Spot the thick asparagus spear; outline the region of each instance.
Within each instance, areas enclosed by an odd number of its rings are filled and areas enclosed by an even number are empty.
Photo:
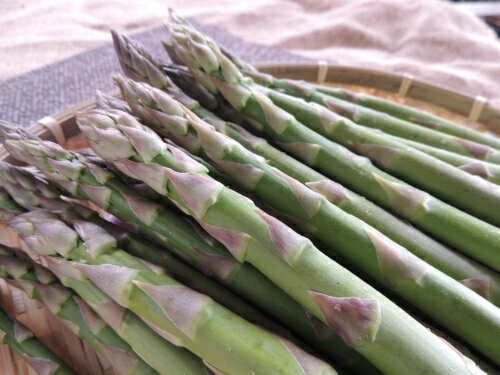
[[[54,143],[39,141],[19,141],[6,144],[12,155],[28,164],[37,166],[51,180],[65,186],[71,194],[83,199],[90,199],[102,208],[123,220],[135,224],[140,232],[154,239],[167,248],[183,255],[186,260],[199,269],[216,277],[231,289],[295,331],[317,346],[323,344],[323,351],[354,373],[375,373],[376,369],[357,352],[346,345],[340,337],[331,330],[323,329],[317,331],[318,321],[312,317],[296,302],[260,273],[248,264],[238,264],[227,250],[210,240],[199,227],[190,224],[171,212],[156,204],[139,197],[118,181],[106,170],[86,161],[82,156],[68,151]],[[188,166],[194,164],[171,148]]]
[[[318,85],[314,85],[313,88],[328,95],[352,102],[379,111],[387,113],[395,117],[433,129],[462,138],[488,145],[500,150],[500,138],[467,127],[425,111],[368,94],[358,93],[342,88],[332,88]]]
[[[493,163],[500,164],[500,150],[486,145],[440,132],[430,128],[423,127],[414,123],[390,116],[382,112],[359,105],[354,102],[337,98],[316,90],[313,85],[302,81],[282,80],[266,75],[262,82],[271,88],[280,90],[287,94],[302,98],[322,105],[343,116],[348,118],[361,125],[382,130],[387,133],[428,145]],[[263,77],[260,73],[250,72],[249,76],[259,79]],[[496,141],[494,137],[483,135],[487,140]]]
[[[318,168],[329,175],[365,194],[369,198],[383,206],[391,209],[418,226],[456,248],[495,269],[500,269],[499,259],[500,249],[499,237],[500,229],[475,218],[441,201],[422,191],[412,187],[373,166],[368,159],[354,154],[345,148],[327,139],[296,121],[291,115],[272,104],[268,99],[256,92],[248,89],[242,77],[229,60],[220,55],[221,60],[212,74],[212,83],[218,83],[221,92],[226,98],[231,100],[233,106],[252,118],[255,126],[263,130],[282,146],[308,164]],[[218,54],[217,49],[209,50],[206,44],[198,43],[190,48],[197,48],[212,57]],[[179,36],[179,55],[189,53],[184,43],[185,32]],[[226,83],[224,76],[233,78],[237,83]],[[185,58],[189,63],[196,64],[188,58],[194,59],[194,52]],[[200,70],[199,65],[192,65],[194,70]]]
[[[42,375],[48,374],[55,375],[78,375],[67,365],[53,352],[35,337],[33,333],[21,323],[14,319],[10,318],[4,310],[0,307],[0,344],[5,344],[9,346],[39,374]]]
[[[20,259],[14,256],[12,249],[9,254],[0,255],[1,270],[0,275],[9,284],[24,291],[29,297],[40,301],[64,324],[70,328],[75,334],[90,343],[95,350],[106,358],[115,370],[121,375],[158,374],[155,370],[148,365],[135,354],[130,346],[117,335],[110,326],[103,321],[91,308],[88,304],[70,290],[54,281],[55,277],[51,272],[35,264],[27,259]],[[3,248],[3,253],[7,249]]]
[[[184,125],[185,142],[180,144],[190,146],[194,137],[198,140],[197,144],[202,154],[222,169],[242,188],[251,192],[282,214],[295,219],[313,237],[328,245],[327,254],[333,256],[337,253],[379,282],[391,289],[415,306],[419,308],[475,346],[482,351],[487,351],[500,329],[500,309],[424,262],[362,221],[346,213],[323,197],[291,177],[269,166],[265,160],[242,147],[239,143],[216,131],[213,127],[196,117],[192,112],[167,96],[162,96],[163,103],[169,102],[167,116],[178,116],[178,122],[170,121],[163,130],[168,131],[182,142],[179,123]],[[406,285],[394,280],[384,267],[379,250],[379,243],[385,243],[398,258],[405,258],[417,268],[427,268],[424,279],[417,283]],[[436,309],[436,300],[443,304],[440,309]],[[168,168],[172,164],[164,163]]]
[[[130,253],[152,263],[163,267],[170,273],[174,274],[176,279],[201,293],[208,295],[224,306],[250,321],[280,333],[284,330],[236,295],[210,279],[201,273],[194,270],[185,263],[170,253],[164,251],[147,240],[141,239],[131,233],[127,232],[115,225],[100,219],[93,211],[82,212],[83,207],[70,200],[55,199],[61,195],[57,189],[42,178],[36,169],[14,166],[7,163],[0,163],[0,184],[9,186],[12,198],[27,210],[38,209],[46,209],[50,211],[64,212],[65,216],[83,218],[103,227],[114,235],[122,247]],[[9,180],[3,179],[2,175],[7,176]]]
[[[180,284],[165,274],[149,267],[133,256],[115,247],[114,238],[101,228],[83,220],[73,220],[71,227],[60,221],[53,215],[41,212],[32,212],[17,216],[9,221],[9,225],[23,237],[34,237],[43,247],[31,246],[31,250],[42,253],[45,246],[72,262],[65,260],[58,261],[64,269],[66,277],[78,280],[87,278],[122,306],[136,312],[147,322],[178,346],[185,347],[202,357],[211,366],[225,374],[304,374],[318,375],[337,374],[335,370],[326,363],[309,355],[291,343],[249,323],[237,315],[219,305],[215,301]],[[56,232],[59,242],[53,241]]]
[[[263,139],[254,136],[237,125],[220,120],[212,113],[204,109],[197,102],[187,101],[185,105],[190,105],[190,109],[197,115],[206,119],[221,132],[239,142],[246,148],[263,157],[273,166],[303,183],[309,183],[319,193],[324,193],[325,197],[345,211],[363,220],[391,238],[430,264],[456,279],[461,280],[477,292],[497,305],[500,305],[500,278],[497,273],[444,246],[375,205],[356,194],[337,184],[293,158],[281,152],[273,147]],[[137,109],[136,113],[147,123],[155,127],[156,131],[165,136],[172,136],[168,131],[171,120],[161,116],[156,112],[165,113],[160,103],[168,102],[169,98],[167,94],[145,84],[123,79],[116,77],[116,81],[120,87],[122,95],[130,104],[132,108]],[[194,152],[201,152],[201,146],[192,135],[191,130],[187,126],[185,135],[190,139],[186,145]],[[185,96],[176,94],[175,88],[171,87],[168,92],[173,96],[182,100]],[[178,142],[183,142],[186,138],[177,133],[176,138]],[[477,288],[477,284],[487,286],[482,290]],[[175,102],[166,108],[175,108]],[[322,192],[321,187],[330,187]]]
[[[160,138],[149,129],[141,125],[126,113],[108,112],[81,114],[78,119],[80,128],[100,156],[112,161],[133,178],[141,178],[161,194],[168,196],[188,214],[196,218],[210,234],[219,240],[242,262],[249,261],[306,308],[312,314],[338,332],[344,340],[375,364],[385,374],[399,373],[422,373],[424,368],[430,373],[445,373],[450,367],[468,371],[448,347],[398,307],[354,275],[321,253],[311,242],[266,213],[256,208],[253,202],[212,179],[202,172],[193,172],[167,161],[164,155],[166,149],[159,144]],[[113,154],[98,152],[103,149],[119,151],[116,146],[97,144],[97,139],[110,139],[108,135],[113,133],[125,151]],[[426,270],[413,268],[402,260],[401,267],[394,271],[403,279],[407,279],[403,268],[420,280]],[[381,245],[381,250],[388,250],[387,265],[392,263],[390,249]],[[447,356],[434,357],[435,350],[449,352]],[[408,363],[422,365],[409,368]]]

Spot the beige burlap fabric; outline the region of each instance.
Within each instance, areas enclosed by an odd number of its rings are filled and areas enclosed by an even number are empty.
[[[0,3],[0,78],[6,78],[58,60],[89,48],[109,41],[109,27],[129,33],[157,25],[163,20],[167,6],[175,7],[183,15],[196,17],[202,23],[214,24],[250,41],[284,48],[294,53],[316,59],[323,59],[345,65],[359,66],[402,73],[407,72],[418,78],[474,95],[483,95],[500,106],[500,44],[492,31],[476,17],[458,9],[446,1],[434,0],[297,0],[293,1],[279,0],[169,0],[71,0],[9,0]]]

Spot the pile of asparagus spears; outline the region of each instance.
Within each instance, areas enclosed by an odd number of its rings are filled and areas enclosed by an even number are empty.
[[[122,100],[98,92],[96,109],[77,114],[77,123],[91,148],[75,152],[29,134],[13,124],[2,122],[1,140],[12,157],[27,167],[0,162],[0,217],[21,237],[22,249],[0,248],[0,277],[42,304],[105,357],[119,374],[214,375],[433,375],[500,374],[500,140],[422,111],[365,94],[275,77],[259,72],[172,12],[167,24],[169,39],[162,43],[174,63],[167,64],[153,57],[143,45],[113,31],[112,35],[116,52],[125,76],[113,76]],[[67,366],[13,322],[0,315],[0,339],[40,367],[40,374],[72,374]]]

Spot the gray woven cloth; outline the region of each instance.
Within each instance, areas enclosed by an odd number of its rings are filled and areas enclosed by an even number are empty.
[[[102,46],[22,75],[5,80],[0,82],[0,119],[7,120],[25,126],[29,125],[46,116],[59,112],[94,96],[96,90],[107,91],[112,90],[114,86],[110,79],[111,75],[121,71],[111,43]],[[270,61],[312,61],[306,58],[291,54],[283,50],[248,42],[214,26],[207,26],[199,24],[192,20],[194,24],[224,46],[249,62]],[[158,57],[169,61],[161,45],[160,40],[166,38],[166,29],[160,26],[132,36],[141,42]]]

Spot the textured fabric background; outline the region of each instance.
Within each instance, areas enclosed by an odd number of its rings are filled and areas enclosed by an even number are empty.
[[[175,7],[181,15],[193,16],[204,25],[216,25],[221,29],[207,28],[215,38],[249,60],[277,60],[323,59],[336,63],[404,73],[408,72],[420,79],[453,89],[487,97],[493,104],[500,105],[500,45],[494,33],[481,21],[471,14],[454,8],[452,4],[443,0],[290,0],[143,0],[9,0],[0,2],[0,77],[5,79],[0,82],[0,117],[26,124],[42,116],[50,114],[87,98],[97,89],[110,89],[109,73],[118,68],[109,47],[109,28],[115,28],[130,35],[141,30],[150,30],[139,35],[139,39],[160,53],[158,38],[163,34],[162,27],[150,29],[165,19],[167,6]],[[246,40],[270,47],[249,46],[244,42],[225,33],[222,29]],[[23,77],[11,78],[16,75],[41,66],[47,66]],[[50,67],[45,65],[69,56],[74,57]],[[94,46],[100,46],[96,50],[73,56]]]

